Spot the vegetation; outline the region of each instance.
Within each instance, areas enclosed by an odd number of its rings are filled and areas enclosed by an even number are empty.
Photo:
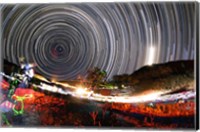
[[[99,69],[101,68],[95,67],[94,69],[90,69],[87,73],[87,76],[85,78],[80,76],[78,78],[79,81],[78,81],[80,85],[94,90],[99,89],[105,88],[106,89],[114,89],[115,87],[114,88],[114,83],[107,81],[107,72],[104,70]]]

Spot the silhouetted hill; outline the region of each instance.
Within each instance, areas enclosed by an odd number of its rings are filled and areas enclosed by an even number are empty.
[[[136,71],[132,74],[131,75],[131,76],[136,78],[139,79],[144,78],[142,79],[149,78],[153,78],[162,77],[173,74],[184,74],[192,72],[194,72],[194,62],[193,60],[189,60],[187,61],[176,61],[160,64],[155,64],[151,66],[145,66]]]
[[[132,74],[128,75],[118,75],[113,77],[113,83],[119,86],[120,87],[123,85],[131,87],[131,88],[134,92],[135,93],[148,90],[173,90],[186,89],[190,89],[194,88],[194,62],[193,60],[190,60],[186,61],[177,61],[160,64],[155,64],[151,66],[145,66],[136,71]]]
[[[184,74],[193,75],[194,71],[194,62],[193,60],[189,60],[187,61],[176,61],[165,63],[160,64],[156,64],[149,66],[145,66],[141,68],[133,73],[129,75],[125,74],[126,75],[118,75],[114,76],[115,81],[116,80],[119,80],[123,78],[142,79],[159,78],[164,77],[175,74]]]

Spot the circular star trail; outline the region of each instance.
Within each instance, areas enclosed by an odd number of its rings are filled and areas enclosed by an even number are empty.
[[[46,4],[24,5],[5,5],[1,6],[2,16],[2,34],[3,32],[2,43],[3,53],[4,59],[19,65],[19,57],[25,56],[26,62],[35,63],[37,66],[35,71],[50,79],[54,78],[57,80],[75,79],[78,75],[86,75],[87,70],[91,68],[98,67],[108,72],[108,78],[112,78],[113,75],[126,74],[130,74],[141,67],[153,63],[159,63],[177,60],[183,60],[194,59],[194,44],[195,40],[194,36],[195,26],[195,3],[106,3],[80,3],[78,4]]]

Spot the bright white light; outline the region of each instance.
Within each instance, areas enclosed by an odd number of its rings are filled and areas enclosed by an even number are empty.
[[[154,63],[155,53],[155,47],[151,46],[149,50],[149,52],[148,63],[146,64],[151,65]]]
[[[78,88],[76,91],[76,94],[81,95],[87,92],[86,91],[86,90],[82,88]]]
[[[143,102],[152,101],[156,100],[159,96],[159,95],[163,93],[164,92],[158,92],[154,93],[151,93],[147,95],[134,96],[130,97],[126,97],[120,96],[118,97],[116,96],[114,101],[113,102],[129,103],[136,103]]]

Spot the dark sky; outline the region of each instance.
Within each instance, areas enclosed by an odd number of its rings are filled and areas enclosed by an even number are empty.
[[[25,56],[27,62],[33,62],[37,64],[36,71],[48,78],[57,78],[57,80],[75,79],[79,75],[84,75],[89,68],[98,67],[107,71],[110,79],[113,75],[122,74],[130,74],[144,65],[150,65],[153,63],[160,63],[177,60],[183,60],[194,59],[195,27],[195,3],[167,3],[89,3],[75,4],[29,5],[1,5],[2,21],[2,30],[3,34],[2,41],[3,54],[4,58],[14,63],[19,64],[19,57]]]

